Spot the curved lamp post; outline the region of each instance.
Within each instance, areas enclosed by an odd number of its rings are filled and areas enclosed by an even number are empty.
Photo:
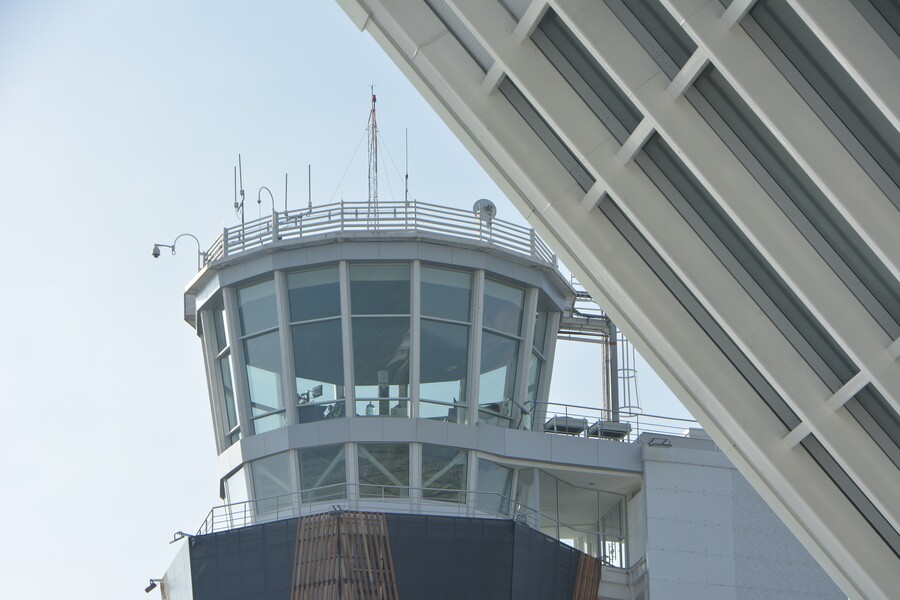
[[[203,262],[206,258],[206,252],[202,251],[199,240],[193,235],[189,233],[183,233],[176,237],[172,244],[169,245],[165,244],[154,244],[152,251],[152,256],[157,259],[161,253],[160,249],[162,247],[171,249],[171,254],[175,256],[176,252],[175,248],[179,239],[183,237],[189,237],[195,240],[197,244],[198,252],[197,257],[198,271],[202,268]]]

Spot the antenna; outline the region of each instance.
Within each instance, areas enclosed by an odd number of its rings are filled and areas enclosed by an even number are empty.
[[[241,216],[241,220],[242,226],[244,223],[244,210],[245,190],[243,189],[242,176],[242,167],[241,156],[239,153],[238,157],[239,161],[238,168],[238,173],[240,185],[240,202],[238,203],[236,199],[235,208],[236,212],[239,212]]]
[[[408,204],[408,182],[409,178],[408,163],[408,127],[405,130],[405,165],[404,188],[404,200],[405,204]]]
[[[286,171],[285,176],[285,198],[284,202],[285,210],[285,214],[288,210],[288,174]]]
[[[370,85],[371,95],[371,106],[368,129],[369,134],[368,153],[369,174],[368,175],[369,182],[368,206],[370,215],[377,214],[378,196],[378,173],[377,158],[378,150],[377,145],[378,131],[376,117],[376,96],[374,92],[374,83]]]
[[[308,208],[311,212],[312,207],[311,194],[311,164],[308,164]]]

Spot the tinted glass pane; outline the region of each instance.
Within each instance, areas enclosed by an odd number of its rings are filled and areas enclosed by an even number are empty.
[[[440,403],[435,403],[422,400],[419,406],[419,418],[424,419],[457,423],[466,423],[467,409],[463,404],[451,405]]]
[[[218,308],[213,311],[213,315],[215,332],[215,336],[217,351],[221,351],[228,345],[227,332],[224,320],[224,308]]]
[[[533,352],[529,368],[528,381],[521,424],[521,429],[531,430],[533,425],[533,412],[537,398],[543,363],[543,361]]]
[[[483,326],[515,335],[519,335],[524,299],[524,290],[491,280],[485,280],[485,289]]]
[[[226,499],[229,504],[244,502],[249,499],[246,480],[243,467],[227,478],[225,482],[226,494]]]
[[[511,495],[513,469],[483,459],[479,459],[478,464],[477,493],[476,506],[480,509],[495,515],[506,515],[510,507],[509,499]]]
[[[226,512],[229,527],[242,527],[253,523],[254,513],[252,505],[248,502],[249,498],[247,482],[245,474],[245,470],[243,466],[225,480],[226,498],[228,505]]]
[[[247,377],[249,386],[252,415],[258,415],[284,408],[280,385],[281,369],[281,360],[278,331],[245,340],[244,345]]]
[[[362,399],[356,402],[356,416],[365,417],[397,417],[406,418],[410,416],[409,407],[409,400],[391,399],[373,399]]]
[[[347,494],[344,485],[346,483],[345,452],[343,445],[333,445],[300,450],[300,465],[302,498],[304,502],[315,501],[321,501],[344,498]]]
[[[450,501],[455,502],[466,502],[466,484],[468,451],[456,448],[426,444],[422,444],[422,485],[424,498]]]
[[[353,314],[410,314],[410,268],[408,264],[398,265],[350,265],[351,308]]]
[[[280,412],[278,413],[272,414],[254,419],[253,422],[255,434],[260,434],[286,426],[286,416],[284,412]]]
[[[519,342],[514,340],[485,331],[482,337],[482,352],[479,385],[479,403],[483,409],[504,415],[510,415],[511,400],[514,394]]]
[[[574,486],[562,480],[558,480],[558,486],[560,533],[560,541],[583,552],[597,554],[599,541],[595,533],[599,528],[599,497],[597,491]]]
[[[338,319],[292,326],[292,335],[297,403],[302,404],[326,401],[344,397],[343,360],[341,337],[341,323]]]
[[[471,273],[427,267],[421,267],[421,313],[425,316],[432,316],[461,321],[469,321],[470,317],[471,285]]]
[[[369,398],[408,397],[409,373],[410,319],[406,318],[356,318],[352,319],[353,339],[354,373],[357,398]]]
[[[290,274],[287,279],[290,316],[291,321],[300,321],[340,315],[340,302],[340,294],[337,267]]]
[[[289,454],[285,452],[254,461],[251,468],[253,490],[257,514],[262,515],[272,515],[280,511],[289,512],[291,504],[291,498],[275,499],[280,496],[292,493]]]
[[[274,281],[269,280],[238,290],[238,296],[242,333],[249,334],[277,326],[277,317]]]
[[[219,364],[224,394],[223,401],[225,411],[227,432],[233,429],[237,424],[235,401],[232,376],[229,359],[229,354],[219,359]]]
[[[432,321],[422,319],[421,324],[421,347],[420,398],[441,401],[455,404],[465,402],[468,353],[469,327],[461,325]]]
[[[409,446],[405,444],[359,444],[358,464],[360,491],[361,497],[395,497],[408,495],[409,476]]]
[[[539,306],[535,316],[535,327],[533,343],[534,348],[543,354],[549,316],[548,312]]]

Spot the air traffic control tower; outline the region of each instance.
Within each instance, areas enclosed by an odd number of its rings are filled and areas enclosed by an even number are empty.
[[[223,503],[211,511],[195,535],[188,535],[159,587],[167,600],[460,598],[511,599],[725,598],[766,591],[770,598],[842,598],[838,590],[695,423],[643,414],[633,406],[620,406],[615,328],[601,311],[581,308],[589,298],[558,271],[555,256],[532,230],[495,219],[492,205],[481,200],[474,213],[417,202],[341,203],[279,213],[225,230],[201,259],[201,269],[185,291],[185,318],[200,336],[209,387]],[[587,374],[584,397],[550,399],[550,379],[558,337],[598,343],[597,373]]]

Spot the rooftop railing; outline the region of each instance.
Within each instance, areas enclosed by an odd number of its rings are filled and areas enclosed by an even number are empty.
[[[621,410],[613,411],[608,409],[553,403],[548,403],[543,429],[547,433],[575,436],[614,439],[632,443],[642,434],[647,433],[666,436],[687,437],[692,429],[696,429],[702,427],[694,420],[650,414],[637,411]]]
[[[196,535],[211,534],[262,523],[312,515],[332,511],[369,511],[461,517],[470,517],[514,520],[537,530],[563,532],[570,546],[601,559],[608,565],[621,568],[625,567],[625,536],[584,529],[565,523],[498,493],[455,489],[402,487],[365,484],[334,484],[279,496],[218,506],[211,510]]]
[[[533,229],[497,219],[483,220],[470,211],[414,201],[389,201],[370,206],[368,202],[341,202],[301,209],[273,213],[259,219],[225,229],[209,248],[204,257],[204,266],[226,257],[274,243],[320,235],[361,234],[379,232],[399,232],[444,235],[508,251],[554,267],[558,265],[556,256]]]

